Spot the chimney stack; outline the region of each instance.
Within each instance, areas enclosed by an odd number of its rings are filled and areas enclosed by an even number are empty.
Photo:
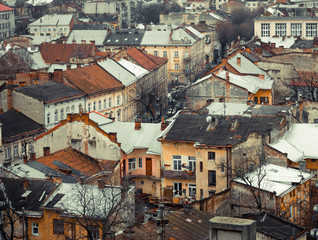
[[[141,128],[141,121],[137,120],[135,122],[135,130],[140,130]]]
[[[7,94],[8,108],[8,112],[10,109],[11,111],[13,107],[12,103],[13,105],[12,96],[12,91],[13,83],[13,79],[9,79],[8,82]]]
[[[265,79],[265,75],[261,74],[259,75],[259,79],[264,80]]]
[[[226,72],[226,80],[229,81],[230,79],[229,72]]]
[[[36,160],[36,153],[30,153],[30,161],[32,161]]]
[[[161,131],[164,131],[169,124],[165,122],[164,123],[164,118],[162,117],[161,127]]]

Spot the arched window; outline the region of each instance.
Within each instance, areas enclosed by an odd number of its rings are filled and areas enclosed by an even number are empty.
[[[88,103],[88,112],[92,111],[91,110],[91,103]]]
[[[71,107],[71,112],[72,114],[75,113],[75,106],[73,104]]]
[[[120,96],[117,96],[117,106],[121,105],[120,104]]]
[[[111,98],[109,98],[109,108],[111,108]]]
[[[100,111],[102,107],[101,99],[100,101],[99,99],[98,106],[98,110]]]
[[[94,102],[93,105],[93,111],[96,111],[96,102]]]
[[[104,109],[108,108],[107,107],[107,102],[105,98],[104,100]]]
[[[79,112],[82,113],[83,112],[83,108],[81,102],[78,107],[79,108]]]
[[[66,114],[70,113],[70,108],[68,106],[66,109]]]

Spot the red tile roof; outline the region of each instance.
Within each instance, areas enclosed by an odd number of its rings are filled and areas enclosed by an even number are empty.
[[[6,6],[2,4],[0,4],[0,12],[9,11],[14,11],[14,9]]]
[[[150,71],[157,68],[165,62],[167,61],[167,60],[163,58],[157,57],[144,53],[137,49],[133,47],[134,48],[130,48],[127,50],[127,54],[132,58],[140,65],[144,68]]]
[[[47,156],[44,156],[35,160],[57,171],[60,171],[64,173],[63,170],[58,167],[54,162],[56,160],[70,167],[79,171],[84,175],[88,177],[89,177],[102,171],[102,169],[100,166],[98,161],[72,148],[66,148],[66,149],[58,151],[54,153]]]
[[[42,43],[40,46],[40,50],[42,57],[45,62],[50,64],[55,63],[70,63],[70,58],[75,57],[79,58],[80,59],[84,59],[95,56],[96,47],[91,44],[54,44]]]
[[[67,81],[80,90],[88,94],[92,94],[100,92],[107,90],[112,90],[120,88],[124,88],[124,85],[119,81],[103,69],[97,65],[94,64],[89,66],[68,70],[63,72],[63,76]]]

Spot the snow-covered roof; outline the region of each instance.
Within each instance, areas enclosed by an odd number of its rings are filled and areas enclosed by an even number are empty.
[[[272,80],[268,77],[264,79],[260,79],[259,77],[251,76],[244,76],[238,75],[228,72],[229,76],[229,81],[234,84],[246,89],[250,92],[255,94],[258,90],[262,89],[263,90],[269,90],[271,89],[273,84],[273,80]],[[222,79],[226,79],[226,75],[227,71],[220,71],[216,73],[214,74]]]
[[[281,47],[285,48],[289,48],[296,42],[297,38],[295,37],[264,37],[260,37],[261,41],[265,43],[275,43],[276,48],[283,46]]]
[[[205,38],[205,35],[201,33],[191,26],[186,26],[185,28],[194,34],[201,39]]]
[[[35,6],[43,6],[48,4],[54,1],[52,0],[28,0],[27,3],[32,5]]]
[[[56,40],[60,38],[60,36],[56,35],[57,36],[49,35],[50,36],[43,35],[45,36],[37,35],[34,36],[30,35],[23,35],[21,36],[27,37],[31,39],[32,39],[32,44],[36,46],[38,46],[45,42],[49,43],[54,40]]]
[[[210,105],[206,107],[209,111],[209,114],[218,115],[223,115],[224,113],[224,105],[225,107],[225,114],[226,116],[231,115],[243,115],[244,111],[246,111],[249,106],[250,105],[248,105],[244,103],[228,103],[218,102],[214,102],[210,104]]]
[[[157,140],[161,133],[161,123],[141,123],[141,127],[139,130],[135,130],[135,122],[123,122],[103,120],[99,116],[95,116],[99,114],[92,111],[89,115],[90,119],[97,122],[99,127],[104,131],[108,133],[113,132],[117,133],[117,140],[121,145],[122,150],[126,153],[130,153],[136,149],[147,149],[147,154],[161,155],[161,144]]]
[[[23,163],[20,163],[14,166],[10,167],[9,166],[9,171],[18,176],[22,178],[35,179],[46,179],[46,175],[41,172]]]
[[[243,55],[240,53],[235,54],[235,55],[228,59],[228,63],[240,73],[243,74],[250,74],[265,75],[265,78],[269,76],[268,75],[265,71],[261,69],[255,64],[248,59]],[[240,58],[241,63],[239,65],[238,62],[237,58]]]
[[[122,58],[122,59],[119,60],[118,63],[129,71],[135,75],[138,79],[148,74],[150,72],[146,69],[144,69],[144,68],[133,63]]]
[[[64,210],[69,214],[78,215],[83,215],[85,211],[85,214],[87,217],[94,216],[107,216],[109,209],[113,204],[116,205],[121,199],[121,188],[112,186],[112,187],[99,188],[98,186],[94,185],[82,185],[79,183],[61,183],[51,196],[44,202],[44,207],[51,208],[56,208]],[[83,201],[84,195],[85,193],[85,201]]]
[[[29,24],[29,26],[56,26],[56,27],[60,26],[64,26],[69,25],[73,17],[73,15],[69,14],[55,14],[53,15],[45,15],[39,19]]]
[[[302,172],[300,176],[300,171],[296,169],[283,167],[276,165],[272,164],[268,164],[256,169],[252,172],[245,175],[245,178],[249,180],[250,184],[249,185],[254,187],[258,187],[259,182],[260,184],[260,189],[270,192],[274,193],[275,191],[277,196],[281,197],[288,193],[295,188],[295,183],[301,184],[314,177],[314,174]],[[234,181],[247,185],[242,179],[235,179]],[[259,177],[264,177],[261,182],[258,181]]]
[[[72,44],[74,40],[77,43],[81,43],[82,41],[86,41],[86,43],[90,43],[90,41],[95,41],[95,45],[98,46],[103,46],[103,44],[107,36],[107,30],[73,30],[69,35],[69,36],[66,42],[68,44]]]
[[[108,72],[124,85],[127,86],[128,86],[138,80],[136,76],[121,65],[119,63],[112,59],[105,59],[107,60],[97,62],[99,63],[97,64]]]
[[[33,60],[32,69],[37,70],[45,69],[49,68],[50,65],[45,63],[40,52],[38,51],[39,52],[35,52],[30,55],[31,56]]]
[[[218,20],[222,21],[226,21],[226,18],[225,18],[220,15],[216,13],[211,12],[208,14]]]
[[[280,152],[286,154],[288,159],[294,162],[298,162],[305,159],[318,159],[318,150],[317,146],[318,138],[318,124],[303,124],[298,123],[292,125],[289,131],[286,132],[283,138],[279,139],[278,141],[274,143],[269,145]]]

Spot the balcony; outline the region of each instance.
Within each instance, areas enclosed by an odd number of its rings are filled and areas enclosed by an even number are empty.
[[[196,177],[195,172],[189,171],[179,171],[167,170],[163,170],[163,174],[162,176],[163,178],[176,179],[182,179],[187,180],[196,179]]]
[[[185,54],[184,57],[184,61],[191,61],[191,56],[190,58],[189,54]]]

